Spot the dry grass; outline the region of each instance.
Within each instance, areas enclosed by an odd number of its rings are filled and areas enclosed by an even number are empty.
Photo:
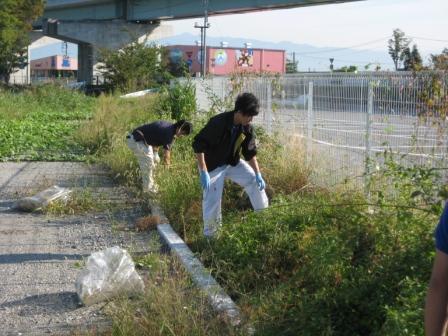
[[[279,193],[286,194],[290,194],[311,187],[310,177],[311,173],[311,169],[306,160],[306,150],[304,144],[300,139],[292,137],[285,137],[278,141],[281,146],[275,147],[275,142],[266,144],[263,143],[260,153],[260,158],[259,160],[262,172],[266,179],[267,185],[270,189],[269,191],[273,196]]]
[[[152,215],[143,217],[137,219],[136,222],[135,227],[136,225],[136,231],[140,232],[145,231],[154,230],[158,227],[156,226],[161,223],[161,220],[159,216],[155,215]]]
[[[123,299],[110,305],[108,311],[114,321],[113,328],[113,335],[131,336],[148,335],[208,335],[243,335],[228,325],[212,311],[204,295],[197,290],[179,264],[168,257],[153,258],[150,263],[148,275],[145,281],[145,295],[133,300]]]

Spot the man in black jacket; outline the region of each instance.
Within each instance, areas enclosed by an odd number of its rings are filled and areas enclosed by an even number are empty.
[[[139,163],[142,180],[142,191],[155,193],[158,189],[153,177],[153,172],[156,165],[160,160],[158,153],[158,148],[162,145],[164,152],[164,164],[170,165],[170,157],[171,147],[175,138],[190,134],[192,130],[192,123],[181,119],[180,121],[173,123],[166,121],[157,121],[137,127],[127,137],[127,142],[128,146],[136,156]]]
[[[242,93],[236,99],[234,111],[225,112],[212,117],[202,130],[194,137],[193,148],[196,155],[200,172],[200,178],[203,189],[203,204],[204,236],[211,237],[215,235],[221,224],[221,201],[224,184],[224,180],[228,178],[243,187],[248,196],[255,211],[268,207],[268,201],[265,191],[265,183],[261,175],[256,157],[257,151],[255,141],[255,134],[253,128],[250,124],[254,116],[258,115],[259,111],[258,99],[252,93]],[[240,160],[240,152],[243,156],[246,161]]]

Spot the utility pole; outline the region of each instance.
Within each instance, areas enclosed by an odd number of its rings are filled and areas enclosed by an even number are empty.
[[[206,54],[206,29],[210,27],[210,25],[208,22],[208,0],[203,0],[204,6],[204,21],[203,25],[199,25],[198,23],[195,23],[194,27],[196,28],[200,28],[201,30],[201,58],[200,56],[201,64],[201,77],[205,78],[206,72],[206,59],[207,61]]]
[[[296,59],[295,55],[296,57],[296,53],[297,52],[293,51],[293,61],[294,73],[297,73],[298,71],[296,64]]]

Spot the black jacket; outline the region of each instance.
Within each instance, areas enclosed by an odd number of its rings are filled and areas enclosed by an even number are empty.
[[[238,164],[241,152],[246,161],[251,160],[257,153],[255,141],[255,134],[252,125],[234,127],[233,120],[235,112],[231,111],[219,114],[211,118],[205,126],[195,137],[192,145],[195,153],[204,153],[207,169],[211,171],[220,166],[228,164],[234,166]],[[232,128],[236,133],[232,136]]]

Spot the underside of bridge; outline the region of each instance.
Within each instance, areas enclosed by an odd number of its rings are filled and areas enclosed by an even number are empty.
[[[47,0],[45,10],[42,18],[36,22],[36,28],[42,28],[43,34],[62,40],[78,44],[78,80],[91,83],[93,78],[93,70],[96,63],[98,48],[118,49],[129,43],[137,36],[152,40],[159,39],[171,34],[170,26],[160,25],[160,21],[200,17],[204,15],[203,1],[199,0],[195,1],[179,0],[175,1],[157,0]],[[208,0],[207,11],[209,16],[251,12],[257,11],[349,2],[363,0]]]
[[[203,1],[201,0],[194,1],[180,0],[175,1],[159,0],[54,0],[48,0],[46,6],[45,11],[43,16],[47,18],[55,18],[63,20],[103,20],[122,19],[128,21],[156,21],[160,20],[194,18],[202,16],[204,12]],[[340,3],[347,2],[360,1],[362,0],[208,0],[207,6],[208,16],[218,15],[231,14],[268,10]]]

